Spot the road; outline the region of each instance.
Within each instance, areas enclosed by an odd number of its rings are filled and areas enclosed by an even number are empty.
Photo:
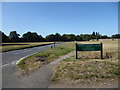
[[[2,88],[28,88],[32,86],[29,81],[25,78],[28,78],[26,77],[21,76],[21,73],[17,70],[16,65],[16,61],[17,63],[20,59],[29,55],[31,55],[38,52],[43,51],[51,47],[52,46],[54,45],[52,43],[51,45],[47,45],[38,47],[28,48],[29,49],[16,50],[7,52],[3,52],[2,55],[2,68],[1,66],[2,70]],[[39,87],[43,88],[47,86],[44,86],[44,84],[42,85],[38,85],[40,86],[33,85],[33,88],[37,88],[35,87],[41,88]],[[55,44],[58,45],[60,44]]]

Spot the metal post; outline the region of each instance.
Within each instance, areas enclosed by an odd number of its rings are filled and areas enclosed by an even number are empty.
[[[76,44],[76,60],[77,58],[77,42]]]
[[[55,47],[55,41],[54,43],[54,49]]]
[[[100,43],[101,47],[101,59],[103,59],[103,45],[104,44]]]

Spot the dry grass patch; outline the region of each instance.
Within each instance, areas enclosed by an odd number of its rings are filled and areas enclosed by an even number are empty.
[[[63,44],[55,47],[56,48],[51,48],[46,50],[33,55],[26,58],[20,61],[18,65],[18,68],[22,70],[23,72],[23,74],[29,74],[34,71],[40,68],[41,66],[49,63],[63,55],[64,55],[74,50],[75,48],[75,44],[73,43],[65,43],[67,44]]]
[[[69,58],[68,58],[60,63],[55,69],[55,71],[52,78],[52,83],[63,83],[67,81],[79,81],[80,83],[86,81],[86,80],[91,81],[91,80],[100,81],[104,81],[106,79],[117,79],[117,78],[120,73],[119,71],[118,73],[118,62],[113,60],[106,59],[102,60],[97,59],[91,60],[93,59],[84,60],[86,59],[80,60],[81,59],[76,60],[74,56]]]
[[[51,84],[56,85],[62,84],[64,85],[68,83],[76,84],[77,81],[77,84],[81,84],[92,83],[91,81],[98,82],[106,81],[110,82],[114,80],[118,80],[118,76],[120,75],[120,70],[118,68],[118,41],[116,40],[112,41],[108,40],[109,41],[104,40],[106,41],[102,41],[103,45],[103,54],[104,58],[102,61],[100,58],[100,52],[98,51],[87,51],[89,52],[83,51],[79,51],[78,54],[78,59],[75,59],[75,56],[68,58],[59,63],[59,65],[54,68],[54,72],[51,80]],[[77,42],[80,43],[85,44],[100,43],[99,41],[92,41],[88,42]]]

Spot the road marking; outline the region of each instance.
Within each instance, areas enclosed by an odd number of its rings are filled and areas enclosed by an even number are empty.
[[[25,58],[34,54],[38,53],[39,52],[35,52],[35,53],[28,55],[24,57],[23,57],[17,61],[13,61],[12,63],[5,64],[1,66],[1,68],[9,65],[12,64],[14,65],[19,63],[19,62]]]
[[[0,67],[1,68],[11,64],[17,64],[22,60],[27,57],[37,53],[39,52],[35,52],[35,53],[28,55],[24,57],[23,57],[17,61],[13,61],[12,63],[5,64],[1,66]],[[30,51],[32,50],[25,50],[25,51],[18,53],[20,52],[16,53],[13,52],[15,51],[8,52],[4,52],[7,53],[11,53],[12,52],[15,54],[13,55],[18,54],[25,52]],[[46,46],[41,46],[43,47],[38,47],[41,48],[45,48]],[[50,44],[49,46],[48,44],[48,48],[49,47],[54,44]],[[0,54],[5,54],[3,53],[1,53]],[[35,48],[30,48],[33,49]],[[36,48],[38,48],[37,46]]]
[[[6,64],[5,64],[1,66],[1,68],[6,66],[10,64],[10,63]]]
[[[17,61],[16,62],[17,65],[19,62],[27,57],[35,54],[39,52],[35,52],[35,53],[28,55],[24,57],[23,57]]]
[[[5,64],[1,66],[1,68],[7,66],[11,64],[15,65],[17,61],[13,61],[12,63]]]
[[[14,61],[10,64],[16,64],[17,61]]]

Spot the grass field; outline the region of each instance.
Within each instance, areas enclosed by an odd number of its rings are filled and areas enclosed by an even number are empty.
[[[115,41],[109,40],[104,40],[102,41],[101,41],[103,44],[104,59],[102,61],[100,58],[100,52],[98,51],[87,51],[89,52],[83,51],[79,51],[78,55],[78,59],[75,59],[75,55],[71,56],[71,57],[64,60],[59,63],[59,65],[54,68],[54,72],[51,81],[51,85],[64,85],[68,83],[70,83],[70,85],[74,85],[78,84],[80,86],[81,83],[81,87],[84,87],[86,83],[90,83],[94,82],[94,83],[98,82],[102,82],[107,81],[110,83],[114,81],[114,80],[118,80],[118,76],[120,75],[120,72],[118,68],[118,51],[119,53],[118,48],[118,40],[113,40]],[[87,42],[77,42],[83,44],[99,43],[101,42],[99,41],[91,41]]]
[[[33,55],[26,58],[22,60],[18,63],[18,68],[20,68],[22,70],[23,74],[29,74],[34,71],[40,68],[41,66],[49,63],[63,55],[64,55],[74,50],[75,50],[75,43],[64,43],[66,44],[61,44],[61,45],[54,47],[56,48],[51,48],[46,50]]]
[[[22,49],[34,47],[38,46],[45,45],[53,43],[54,42],[36,42],[32,43],[3,43],[2,42],[3,46],[0,46],[0,52],[5,52],[9,51]]]

